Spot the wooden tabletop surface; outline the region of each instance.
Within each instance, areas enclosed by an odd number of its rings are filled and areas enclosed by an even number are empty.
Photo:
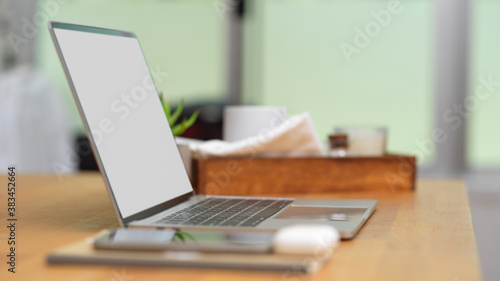
[[[84,173],[61,178],[51,175],[17,175],[16,244],[17,258],[16,273],[7,272],[7,243],[7,176],[0,176],[0,182],[4,187],[0,195],[2,224],[0,240],[1,266],[0,280],[95,280],[118,281],[147,280],[341,280],[453,281],[481,280],[480,266],[465,185],[459,180],[419,180],[416,191],[384,192],[362,192],[296,195],[305,197],[379,199],[379,207],[354,240],[341,242],[330,261],[316,274],[308,276],[279,272],[193,269],[173,268],[66,265],[47,265],[46,258],[50,251],[93,235],[102,229],[116,227],[118,223],[99,173]]]

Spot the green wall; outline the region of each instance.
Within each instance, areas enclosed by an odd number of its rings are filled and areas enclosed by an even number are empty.
[[[373,26],[376,19],[371,13],[379,14],[381,10],[388,11],[388,1],[299,1],[270,0],[262,2],[265,7],[258,7],[259,17],[256,21],[263,33],[255,32],[255,37],[262,41],[263,70],[257,80],[262,81],[261,92],[256,94],[251,86],[245,94],[246,100],[287,106],[289,113],[311,112],[321,138],[325,139],[335,126],[387,126],[389,131],[388,146],[389,151],[407,153],[419,150],[415,143],[430,137],[433,124],[431,18],[429,1],[416,1],[409,3],[400,3],[398,13],[391,14],[391,18],[383,21],[385,27],[379,24],[379,31]],[[375,31],[366,46],[355,44],[356,28],[364,31],[367,25]],[[341,48],[343,43],[363,47],[347,61]],[[431,161],[433,155],[424,155],[423,163]]]
[[[500,1],[484,0],[476,0],[472,14],[471,45],[471,59],[470,94],[473,95],[477,86],[480,84],[479,77],[487,78],[491,74],[494,82],[497,82],[497,86],[491,94],[491,95],[478,103],[471,112],[467,129],[468,140],[467,155],[470,165],[475,166],[500,166],[500,84],[500,42],[500,33],[498,29],[500,25]]]

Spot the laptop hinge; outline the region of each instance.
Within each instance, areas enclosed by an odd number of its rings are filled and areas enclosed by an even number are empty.
[[[136,221],[144,219],[152,216],[158,213],[170,208],[186,201],[192,196],[192,192],[189,192],[185,194],[165,202],[152,207],[140,212],[125,218],[122,220],[123,224],[123,225],[127,225],[134,221]]]

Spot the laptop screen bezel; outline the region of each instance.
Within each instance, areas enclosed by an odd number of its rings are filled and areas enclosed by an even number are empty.
[[[106,185],[108,192],[121,225],[125,226],[131,222],[147,218],[160,212],[186,201],[195,194],[194,190],[191,185],[192,191],[181,195],[136,213],[124,218],[122,215],[118,205],[105,169],[98,151],[95,140],[90,132],[90,128],[75,87],[65,60],[59,45],[54,29],[61,29],[117,36],[133,38],[137,40],[136,35],[132,32],[80,25],[51,21],[49,24],[50,33],[62,65],[81,118],[93,153]],[[158,92],[155,85],[156,94]],[[169,133],[173,134],[171,129]],[[145,57],[144,59],[147,65]]]

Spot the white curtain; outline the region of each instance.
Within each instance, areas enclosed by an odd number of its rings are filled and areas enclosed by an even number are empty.
[[[68,115],[66,111],[66,106],[63,102],[59,93],[49,79],[29,65],[21,65],[4,72],[0,76],[0,170],[10,165],[16,165],[19,172],[38,173],[65,173],[74,171],[78,162],[75,156],[74,142]]]

